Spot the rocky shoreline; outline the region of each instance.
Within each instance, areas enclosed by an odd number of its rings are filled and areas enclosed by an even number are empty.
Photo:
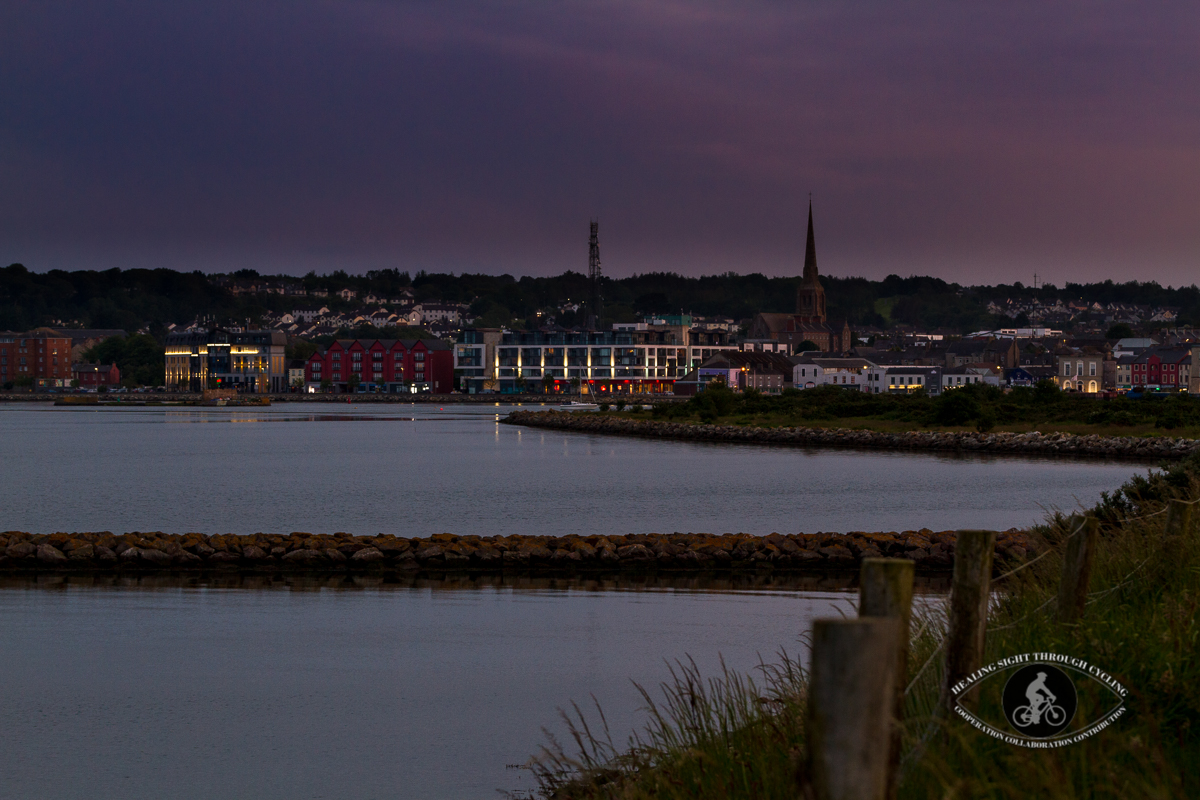
[[[754,570],[854,570],[863,557],[910,557],[921,571],[943,572],[952,568],[956,532],[923,530],[872,534],[867,532],[771,535],[683,533],[598,536],[459,536],[446,533],[424,538],[310,533],[234,535],[87,532],[32,535],[13,531],[0,533],[0,572],[93,572],[214,570],[335,572],[424,571],[595,573],[628,571],[699,572]],[[1039,552],[1038,541],[1027,531],[1013,530],[999,533],[996,549],[996,567],[1024,561]]]
[[[501,421],[507,424],[600,434],[626,435],[665,439],[743,443],[781,444],[820,447],[993,453],[1021,455],[1107,457],[1156,460],[1182,458],[1200,450],[1200,440],[1177,437],[1115,437],[1058,433],[997,433],[918,431],[893,433],[837,428],[798,427],[766,428],[745,426],[681,423],[653,420],[638,420],[593,413],[515,410]]]

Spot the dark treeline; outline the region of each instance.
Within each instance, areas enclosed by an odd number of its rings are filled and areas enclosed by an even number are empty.
[[[158,336],[164,325],[208,318],[217,323],[254,322],[268,314],[326,305],[337,311],[359,306],[331,296],[344,287],[391,300],[410,289],[416,301],[467,302],[481,326],[536,326],[551,318],[566,328],[581,322],[582,313],[560,310],[587,297],[587,277],[575,271],[544,278],[466,274],[458,275],[380,270],[354,276],[339,270],[325,275],[263,276],[249,269],[226,275],[182,273],[167,269],[32,272],[19,263],[0,270],[0,329],[19,330],[57,324],[96,328],[145,329]],[[847,319],[853,326],[883,328],[898,324],[963,331],[1013,324],[1008,318],[991,316],[985,308],[990,300],[1035,298],[1044,303],[1075,300],[1131,303],[1179,308],[1178,324],[1200,324],[1200,290],[1195,286],[1172,288],[1149,282],[1047,285],[1034,289],[1020,284],[967,287],[930,277],[892,277],[880,281],[823,276],[831,320]],[[688,313],[745,320],[760,311],[792,312],[799,277],[774,278],[755,273],[744,275],[731,273],[691,278],[671,273],[649,273],[626,278],[604,278],[605,321],[632,321],[648,314]],[[329,292],[330,297],[232,293],[231,284],[268,283]]]
[[[142,386],[159,386],[165,383],[164,349],[156,339],[147,334],[135,334],[125,337],[113,336],[94,346],[84,353],[84,362],[106,364],[115,363],[120,370],[123,384],[129,387]]]

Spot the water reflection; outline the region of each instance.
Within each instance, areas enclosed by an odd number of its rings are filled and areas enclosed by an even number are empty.
[[[745,582],[676,580],[527,578],[415,577],[404,583],[248,576],[106,578],[71,576],[47,579],[3,579],[0,602],[0,684],[13,688],[0,706],[0,775],[6,797],[170,798],[252,797],[267,800],[319,797],[480,800],[531,789],[530,775],[505,766],[524,763],[545,740],[544,727],[562,737],[556,709],[598,698],[617,742],[645,720],[633,681],[652,688],[670,677],[665,664],[692,657],[706,676],[719,675],[722,665],[745,674],[783,648],[801,659],[812,618],[853,612],[855,593],[842,590],[802,590],[756,575],[760,589],[744,590]]]
[[[375,576],[351,575],[312,575],[215,573],[203,574],[0,575],[0,590],[135,589],[149,590],[190,589],[287,590],[293,591],[418,590],[461,591],[503,589],[524,592],[626,592],[630,591],[719,593],[726,592],[857,592],[858,573],[851,571],[821,573],[776,575],[765,573],[722,575],[615,575],[602,577],[448,573]],[[950,575],[916,575],[913,590],[919,594],[942,594],[949,591]]]
[[[251,533],[296,530],[427,536],[435,533],[580,535],[688,531],[751,533],[1020,527],[1042,520],[1047,509],[1090,505],[1141,469],[1113,460],[1071,460],[995,455],[808,449],[791,446],[668,441],[517,428],[496,423],[509,406],[319,405],[282,404],[262,409],[136,409],[89,411],[11,403],[0,408],[0,439],[6,443],[7,481],[0,482],[0,528],[52,533],[61,530],[147,530]],[[62,486],[86,487],[86,491],[62,492]]]

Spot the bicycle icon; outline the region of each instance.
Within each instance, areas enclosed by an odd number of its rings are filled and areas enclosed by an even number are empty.
[[[1046,724],[1057,727],[1066,721],[1066,713],[1063,708],[1053,703],[1047,703],[1036,707],[1029,705],[1020,706],[1013,711],[1012,722],[1019,727],[1023,728],[1038,724],[1044,720]]]

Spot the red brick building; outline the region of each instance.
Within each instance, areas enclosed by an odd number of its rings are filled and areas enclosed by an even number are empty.
[[[73,379],[79,381],[79,387],[85,389],[99,388],[101,386],[114,387],[120,385],[120,372],[115,363],[107,366],[91,364],[75,364],[72,368]]]
[[[1148,349],[1134,359],[1131,370],[1131,382],[1133,389],[1139,391],[1145,389],[1184,390],[1188,389],[1190,372],[1193,367],[1191,355],[1192,351],[1189,347],[1154,347]]]
[[[71,340],[45,328],[25,333],[0,332],[0,384],[17,381],[26,378],[31,379],[35,388],[61,388],[69,386],[71,378]]]
[[[450,345],[439,340],[419,339],[385,340],[375,339],[336,340],[328,349],[313,354],[305,365],[305,381],[307,389],[318,390],[324,381],[329,381],[337,392],[347,392],[352,374],[357,376],[360,391],[394,393],[422,392],[445,393],[452,391],[454,374],[453,353]]]

